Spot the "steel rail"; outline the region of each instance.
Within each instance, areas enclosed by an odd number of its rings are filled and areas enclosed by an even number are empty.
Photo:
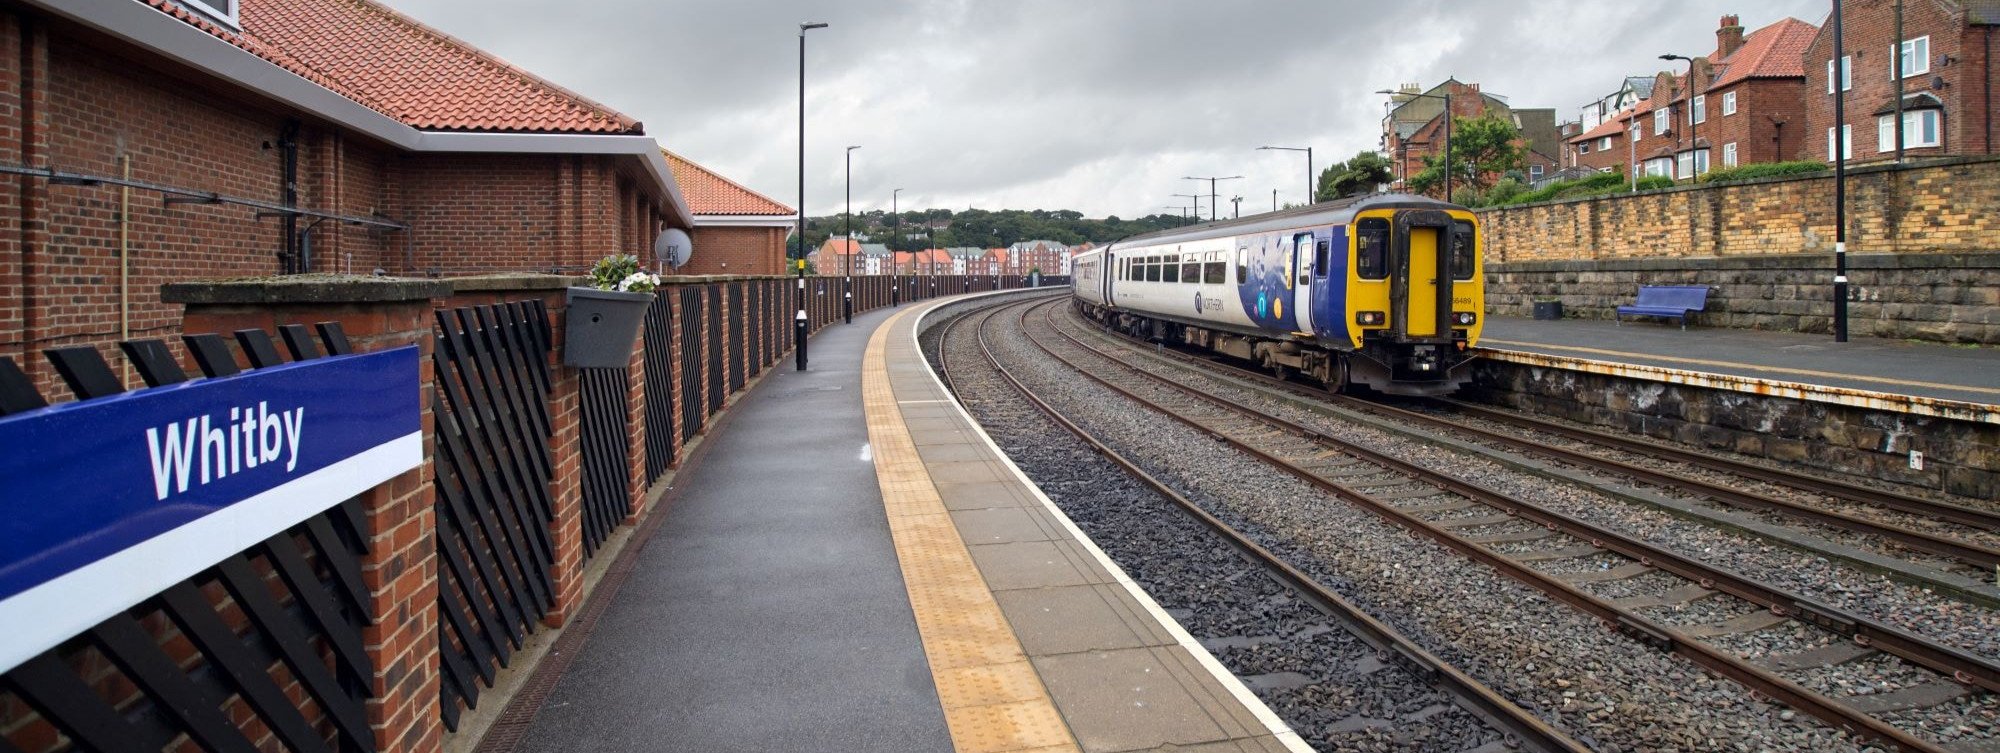
[[[1430,484],[1691,581],[1765,607],[1777,614],[1816,624],[1950,676],[1960,682],[2000,691],[2000,668],[1980,658],[1868,620],[1541,507],[1479,487],[1456,477],[1402,461],[1147,372],[1079,341],[1051,323],[1051,328],[1079,347],[1175,391]],[[1392,522],[1418,532],[1603,621],[1608,627],[1661,650],[1673,652],[1717,674],[1853,734],[1893,743],[1898,749],[1943,753],[1944,749],[1835,700],[1694,639],[1680,631],[1618,606],[1514,559],[1467,540],[1386,501],[1317,474],[1275,454],[1229,436],[1087,370],[1027,334],[1042,351],[1087,378],[1341,498],[1354,500]]]
[[[1176,491],[1057,411],[1003,365],[985,340],[986,325],[1007,308],[1022,307],[1023,318],[1034,305],[1046,305],[1052,301],[1026,300],[991,307],[975,329],[976,340],[989,365],[1036,409],[1144,485],[1167,498],[1273,574],[1294,591],[1316,602],[1325,612],[1341,620],[1354,635],[1377,649],[1420,680],[1457,698],[1471,712],[1507,735],[1510,743],[1525,743],[1539,750],[1582,753],[1591,749],[1432,652],[1293,566]],[[948,326],[946,337],[957,323],[972,315],[967,313]],[[941,357],[946,344],[940,340]]]

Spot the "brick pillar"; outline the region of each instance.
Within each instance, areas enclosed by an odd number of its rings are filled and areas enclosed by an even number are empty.
[[[386,753],[430,753],[441,749],[438,587],[431,455],[433,423],[428,399],[422,401],[424,463],[361,495],[369,553],[362,558],[362,575],[368,594],[363,642],[373,671],[367,713],[377,749]],[[164,302],[185,304],[183,332],[229,332],[250,327],[270,331],[287,324],[340,323],[357,353],[411,345],[420,347],[420,387],[427,396],[434,384],[430,356],[433,345],[431,315],[433,301],[449,293],[449,284],[430,280],[364,277],[289,277],[241,281],[180,283],[162,286]]]

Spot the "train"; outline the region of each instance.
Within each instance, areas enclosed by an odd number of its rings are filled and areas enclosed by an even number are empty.
[[[1254,362],[1282,377],[1294,375],[1315,380],[1334,391],[1370,390],[1391,395],[1432,396],[1453,393],[1466,382],[1484,323],[1483,241],[1477,217],[1464,207],[1417,195],[1375,194],[1133,236],[1077,254],[1072,261],[1071,295],[1083,314],[1107,327],[1154,341],[1183,344]]]

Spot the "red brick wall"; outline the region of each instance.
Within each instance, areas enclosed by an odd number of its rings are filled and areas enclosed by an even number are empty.
[[[1929,92],[1943,101],[1942,146],[1933,148],[1912,148],[1905,150],[1911,157],[1992,154],[1988,131],[1995,111],[1987,96],[1997,76],[1987,62],[1991,31],[1988,27],[1962,27],[1958,14],[1935,2],[1904,3],[1904,36],[1907,40],[1929,35],[1930,72],[1904,79],[1906,94]],[[1893,158],[1893,153],[1879,152],[1876,110],[1894,101],[1894,83],[1891,76],[1895,5],[1850,2],[1843,3],[1845,51],[1852,56],[1852,88],[1846,92],[1846,120],[1852,127],[1852,158],[1856,161],[1873,161]],[[1826,130],[1834,124],[1833,96],[1827,93],[1826,62],[1832,58],[1833,40],[1829,22],[1805,52],[1805,154],[1814,159],[1829,159]],[[1932,79],[1942,79],[1943,89],[1931,87]],[[1951,57],[1952,63],[1939,65],[1942,57]]]
[[[784,253],[787,230],[783,228],[735,227],[696,227],[691,235],[695,252],[689,263],[673,272],[684,275],[775,275],[784,273]]]
[[[1698,126],[1698,136],[1709,148],[1711,169],[1724,168],[1723,153],[1725,144],[1737,143],[1737,165],[1801,159],[1806,145],[1805,84],[1802,79],[1749,79],[1705,94],[1706,120]],[[1736,113],[1723,116],[1723,96],[1730,91],[1736,94]]]

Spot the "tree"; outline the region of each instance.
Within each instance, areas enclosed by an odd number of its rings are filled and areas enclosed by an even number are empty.
[[[1453,188],[1468,187],[1482,193],[1501,175],[1508,171],[1525,169],[1526,150],[1519,129],[1510,120],[1494,114],[1472,119],[1453,117],[1450,154],[1453,171]],[[1424,157],[1425,169],[1409,179],[1410,189],[1426,195],[1442,185],[1444,160],[1439,154]]]
[[[1376,152],[1363,150],[1347,161],[1331,165],[1319,174],[1315,201],[1327,201],[1348,196],[1373,192],[1377,186],[1390,182],[1392,178],[1391,164],[1388,158]]]

